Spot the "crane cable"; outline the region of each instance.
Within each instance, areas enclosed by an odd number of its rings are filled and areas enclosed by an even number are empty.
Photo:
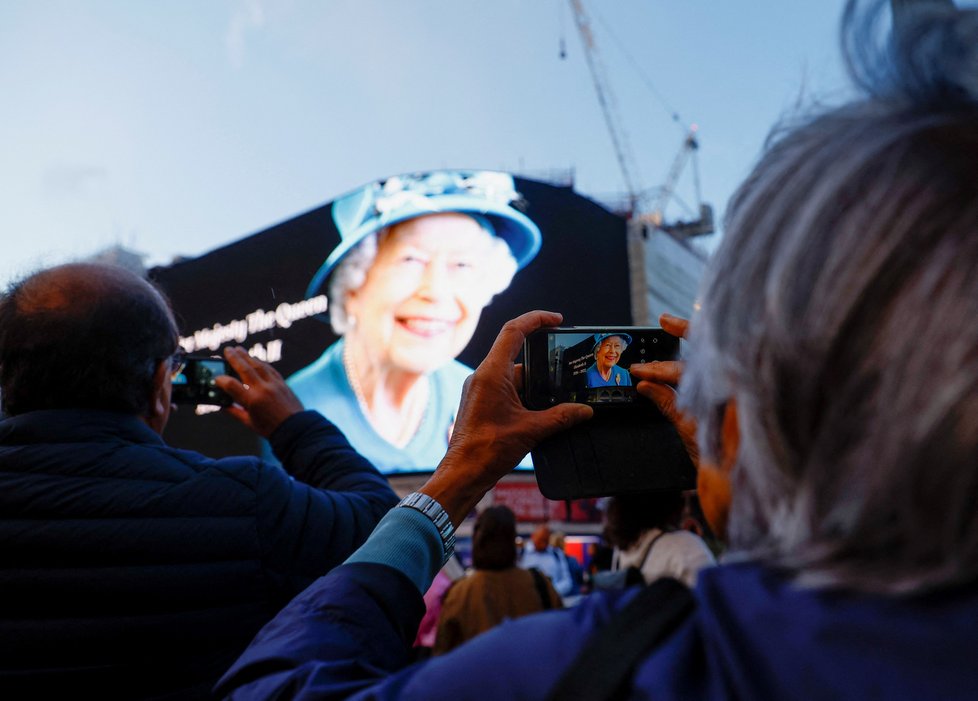
[[[624,43],[617,36],[608,23],[592,6],[591,13],[598,21],[621,53],[632,66],[649,92],[673,122],[686,134],[690,129],[691,124],[682,119],[681,115],[669,102],[656,87],[641,65],[625,47]],[[562,0],[558,0],[559,44],[559,56],[561,60],[566,59],[567,54],[565,36],[564,13]]]

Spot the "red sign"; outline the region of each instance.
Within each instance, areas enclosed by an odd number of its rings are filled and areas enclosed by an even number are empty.
[[[558,521],[580,523],[601,523],[603,514],[597,507],[598,499],[588,499],[574,500],[568,503],[563,501],[552,501],[544,497],[539,491],[535,482],[526,481],[498,482],[493,491],[493,504],[504,505],[511,509],[519,522],[535,522]]]
[[[497,505],[505,505],[513,511],[518,521],[525,522],[542,522],[550,519],[550,503],[539,491],[535,482],[502,482],[497,484],[493,490],[493,503]]]

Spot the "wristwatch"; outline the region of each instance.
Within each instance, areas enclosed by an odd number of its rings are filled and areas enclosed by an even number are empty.
[[[398,503],[397,507],[411,508],[419,511],[431,520],[437,528],[443,544],[443,563],[448,561],[454,551],[456,539],[454,527],[447,513],[437,501],[428,495],[419,492],[415,492],[406,496]]]

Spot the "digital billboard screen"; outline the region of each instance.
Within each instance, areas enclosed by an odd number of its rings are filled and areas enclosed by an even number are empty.
[[[308,409],[317,409],[341,428],[355,447],[387,475],[430,472],[444,454],[454,421],[463,380],[485,355],[503,322],[535,307],[563,312],[565,324],[620,326],[632,323],[625,220],[568,188],[492,171],[442,170],[389,177],[361,186],[329,203],[199,257],[151,270],[151,277],[166,291],[174,307],[185,352],[218,354],[226,345],[239,344],[277,368]],[[225,414],[182,406],[172,417],[165,436],[169,443],[218,456],[263,451],[262,442]]]

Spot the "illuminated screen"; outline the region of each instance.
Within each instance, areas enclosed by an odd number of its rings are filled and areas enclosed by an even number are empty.
[[[629,327],[616,329],[605,327],[577,328],[531,334],[527,341],[527,356],[524,360],[525,369],[526,405],[535,408],[545,408],[560,402],[578,402],[597,406],[630,404],[638,400],[628,368],[631,364],[674,359],[678,354],[679,340],[658,328]]]
[[[334,201],[197,258],[153,269],[150,276],[169,294],[181,331],[181,346],[190,353],[218,353],[226,345],[239,344],[276,366],[308,408],[317,409],[341,428],[353,445],[386,474],[430,472],[444,454],[453,423],[463,380],[484,357],[503,322],[535,307],[563,312],[565,324],[629,325],[631,316],[625,220],[568,188],[487,171],[439,171],[391,177],[360,187]],[[180,406],[165,432],[168,443],[216,456],[263,452],[262,442],[227,415]]]

